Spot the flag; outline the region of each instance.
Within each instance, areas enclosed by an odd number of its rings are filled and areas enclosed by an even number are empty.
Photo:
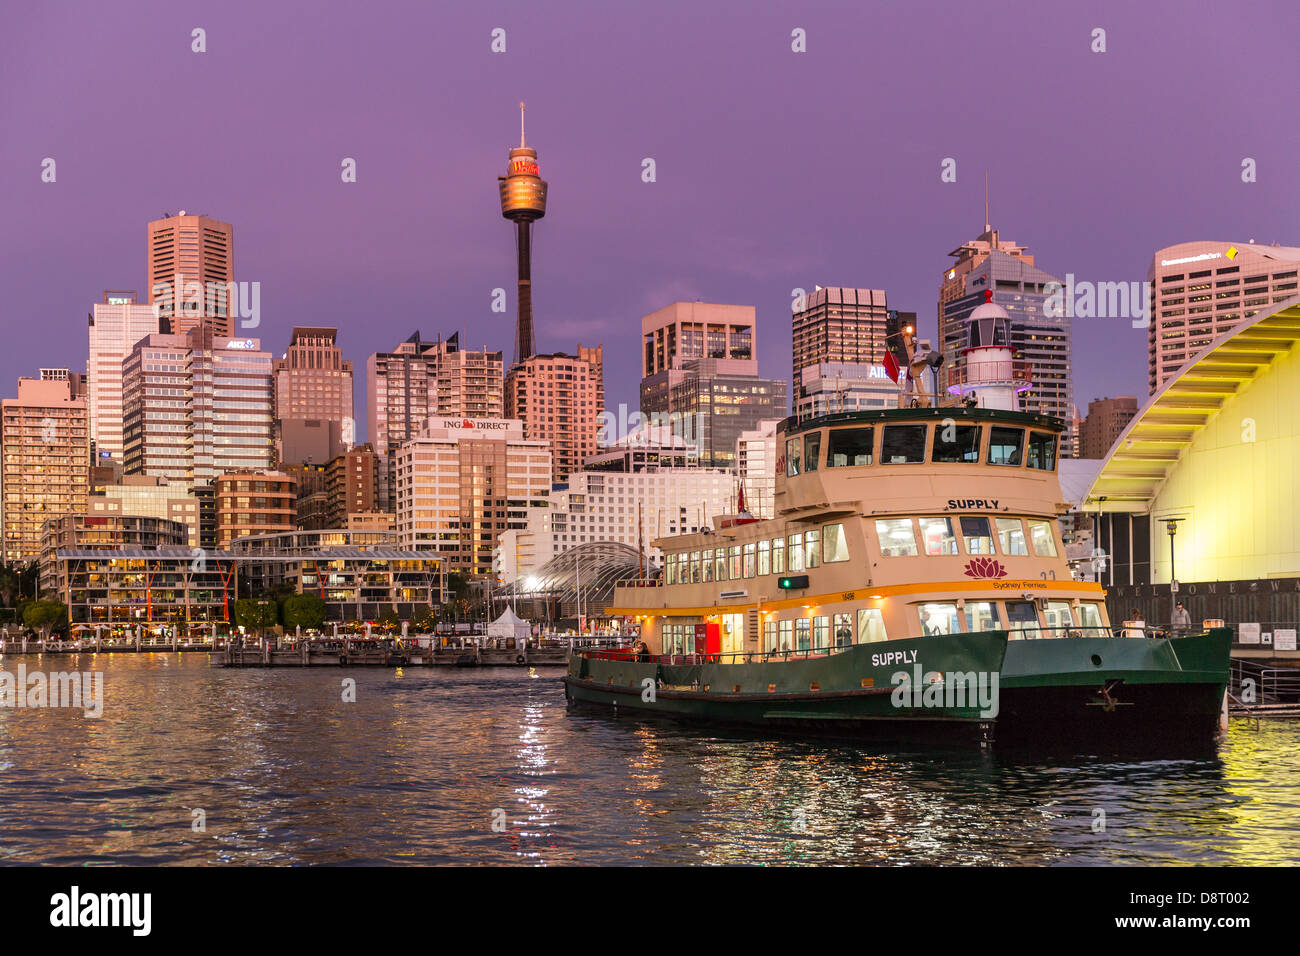
[[[886,350],[884,357],[884,367],[887,375],[896,383],[898,382],[900,369],[897,361],[891,351]]]

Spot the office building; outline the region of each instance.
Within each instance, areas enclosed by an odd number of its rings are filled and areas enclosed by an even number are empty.
[[[1077,436],[1069,429],[1072,421],[1071,314],[1053,315],[1043,305],[1052,293],[1051,285],[1064,286],[1060,279],[1037,268],[1026,247],[1001,239],[998,231],[986,226],[984,234],[948,253],[957,261],[945,271],[940,288],[938,311],[939,349],[947,359],[940,371],[940,384],[950,390],[961,385],[966,368],[961,352],[967,345],[966,318],[985,301],[985,292],[993,291],[993,301],[1011,317],[1011,345],[1031,369],[1032,386],[1020,399],[1021,409],[1057,417],[1066,423],[1067,431],[1061,438],[1061,456],[1074,456]]]
[[[202,324],[208,325],[217,337],[231,337],[237,333],[238,294],[233,285],[233,225],[204,216],[190,215],[183,210],[177,215],[169,215],[149,223],[147,229],[147,275],[150,289],[148,303],[157,308],[161,333],[182,334]]]
[[[898,384],[890,379],[884,366],[877,364],[820,363],[799,369],[800,382],[794,412],[799,420],[832,413],[898,407],[900,391]]]
[[[803,369],[826,364],[845,366],[881,366],[887,347],[888,299],[884,290],[818,286],[813,291],[802,296],[793,303],[791,401],[797,410],[808,395],[804,386]]]
[[[189,546],[189,530],[185,523],[149,516],[86,514],[73,514],[48,519],[43,526],[42,535],[40,578],[42,592],[52,592],[58,588],[57,569],[54,555],[57,550],[109,550],[133,547],[145,548],[172,547],[181,548]]]
[[[560,353],[534,355],[510,369],[505,382],[506,418],[522,421],[525,439],[547,443],[552,451],[553,481],[564,482],[571,473],[580,469],[587,458],[597,452],[604,398],[602,346],[588,348],[579,344],[576,356]]]
[[[42,379],[19,378],[16,397],[0,400],[0,522],[3,526],[0,559],[6,562],[27,562],[40,557],[42,530],[47,519],[84,512],[89,489],[90,445],[88,411],[85,396],[74,397],[74,382],[52,370],[43,370]]]
[[[194,549],[201,546],[201,512],[199,499],[186,482],[168,480],[159,477],[142,475],[125,475],[112,482],[96,483],[89,494],[85,511],[88,517],[111,519],[119,517],[148,517],[182,524],[187,528],[188,538],[182,543]]]
[[[258,339],[227,339],[215,336],[204,326],[183,335],[154,334],[138,342],[123,362],[124,462],[127,474],[144,474],[197,484],[206,483],[225,472],[268,470],[272,462],[272,355],[261,350]]]
[[[344,359],[337,343],[337,329],[320,327],[294,327],[286,354],[274,362],[277,461],[283,466],[309,461],[327,462],[344,451],[356,439],[353,412],[353,362]]]
[[[759,421],[755,428],[741,432],[737,440],[736,461],[740,485],[743,490],[746,509],[757,519],[770,519],[775,517],[774,502],[776,475],[778,418]]]
[[[640,408],[643,413],[668,413],[671,389],[685,377],[685,363],[703,359],[716,361],[720,370],[729,374],[758,376],[755,307],[697,302],[677,302],[642,317],[642,380],[640,388]]]
[[[378,483],[379,461],[372,447],[367,443],[342,454],[331,460],[326,469],[326,498],[327,528],[345,528],[349,526],[350,516],[372,514],[378,511]]]
[[[122,424],[123,418],[123,401],[122,362],[140,339],[160,331],[159,320],[151,306],[138,303],[134,291],[105,291],[103,302],[95,304],[88,316],[88,355],[86,375],[87,398],[91,437],[97,462],[108,458],[121,465],[123,452]]]
[[[522,527],[529,506],[543,502],[550,489],[552,470],[550,443],[526,438],[522,421],[493,419],[431,418],[421,433],[398,448],[394,476],[397,535],[403,549],[434,552],[445,560],[445,568],[483,576],[491,572],[494,548],[501,533],[513,527]]]
[[[1195,241],[1166,247],[1155,252],[1146,280],[1151,284],[1151,315],[1148,330],[1148,374],[1150,394],[1154,393],[1210,342],[1266,309],[1296,296],[1300,248],[1242,242]]]
[[[379,459],[379,508],[392,511],[394,504],[390,481],[399,445],[417,435],[431,416],[459,417],[473,419],[500,419],[503,413],[502,352],[459,348],[458,334],[431,342],[422,340],[418,331],[390,352],[371,354],[367,364],[367,394],[368,436]]]
[[[755,429],[760,421],[787,417],[786,382],[747,374],[726,373],[720,360],[698,359],[684,362],[679,372],[680,378],[673,386],[669,395],[667,413],[672,417],[679,434],[698,445],[700,465],[716,468],[735,468],[738,439],[743,432]]]

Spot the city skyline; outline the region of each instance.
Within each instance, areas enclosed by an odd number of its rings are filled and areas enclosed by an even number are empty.
[[[261,324],[235,332],[261,338],[278,356],[297,325],[338,327],[340,344],[354,362],[406,338],[414,328],[513,355],[515,263],[493,188],[502,149],[514,145],[517,102],[529,102],[529,141],[547,157],[547,180],[559,191],[534,268],[537,350],[567,350],[578,340],[604,345],[609,406],[636,405],[639,317],[678,300],[749,304],[757,309],[760,375],[788,379],[792,290],[830,284],[889,289],[891,306],[917,313],[922,335],[936,338],[937,262],[982,225],[985,168],[990,170],[992,223],[1058,272],[1094,282],[1140,281],[1156,249],[1197,240],[1295,243],[1296,194],[1284,173],[1297,133],[1270,120],[1286,101],[1262,82],[1245,98],[1237,90],[1237,60],[1269,77],[1277,32],[1259,28],[1271,7],[1202,11],[1184,25],[1175,6],[1136,10],[1104,5],[1072,27],[1025,8],[991,21],[980,11],[945,11],[938,19],[825,4],[737,20],[717,11],[685,13],[672,29],[634,11],[542,18],[519,5],[484,19],[472,13],[410,14],[414,28],[401,31],[302,18],[278,9],[251,30],[252,7],[235,4],[228,10],[150,18],[30,10],[0,49],[31,78],[26,95],[0,103],[9,137],[0,146],[0,174],[7,180],[5,254],[14,322],[0,372],[10,382],[48,366],[80,367],[80,349],[63,348],[105,289],[134,289],[146,300],[143,226],[181,208],[234,224],[239,236],[235,280],[262,283]],[[1147,333],[1124,318],[1074,321],[1076,405],[1102,395],[1143,394]],[[1017,112],[990,122],[977,111],[940,129],[918,120],[919,108],[980,70],[1001,82],[1046,64],[1058,81],[1049,89],[1021,88]],[[181,102],[219,110],[221,130],[245,144],[234,164],[227,150],[185,152],[184,162],[143,151],[131,115],[179,114]],[[628,57],[590,44],[590,68],[617,79],[597,86],[554,66],[589,31],[638,38]],[[1167,122],[1196,121],[1215,148],[1137,165],[1132,154],[1178,143],[1150,118],[1156,108]],[[1196,101],[1133,99],[1156,59],[1171,76],[1197,65]],[[434,33],[456,39],[430,83],[417,53]],[[788,148],[819,115],[863,118],[825,128],[816,152]],[[846,21],[887,40],[869,64],[841,34]],[[363,57],[367,81],[354,83],[334,68],[354,46],[380,48],[388,52]],[[411,123],[408,97],[383,98],[366,91],[394,87],[431,98],[425,121]],[[300,83],[321,85],[306,114],[288,109]],[[1088,49],[1093,20],[1108,29],[1107,53]],[[921,70],[907,51],[924,38],[934,63]],[[678,70],[663,73],[656,65],[684,47],[692,53]],[[764,162],[719,162],[739,143]],[[207,52],[192,52],[189,32],[203,20]],[[792,27],[808,30],[808,53],[791,52]],[[504,55],[489,50],[498,21],[508,33]],[[1107,110],[1119,95],[1136,104],[1131,116]],[[854,203],[839,198],[846,175],[860,187]],[[1258,181],[1241,181],[1245,156],[1257,161]],[[78,85],[78,110],[62,110],[70,82]],[[340,163],[356,160],[356,183],[341,181]],[[940,181],[946,158],[956,159],[956,183]],[[56,160],[56,181],[40,181],[46,157]],[[491,311],[494,289],[508,293],[504,311]],[[159,68],[174,79],[164,90],[151,80]],[[655,182],[643,182],[644,159],[655,161]],[[94,210],[81,231],[61,226]],[[239,74],[222,70],[237,47]],[[353,418],[367,420],[360,393]]]

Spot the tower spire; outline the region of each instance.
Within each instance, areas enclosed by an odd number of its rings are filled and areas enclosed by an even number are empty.
[[[989,178],[988,171],[986,168],[985,175],[985,232],[991,232],[991,226],[989,210]]]
[[[521,136],[520,147],[521,149],[526,147],[525,140],[525,105],[524,101],[520,101],[521,123]]]

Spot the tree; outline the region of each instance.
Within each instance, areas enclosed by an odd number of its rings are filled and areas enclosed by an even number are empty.
[[[0,565],[0,606],[9,607],[13,602],[15,597],[19,594],[21,585],[21,569],[17,569],[9,564]]]
[[[277,608],[273,602],[252,598],[241,598],[235,602],[235,620],[237,625],[247,628],[255,629],[260,633],[264,628],[276,626],[277,622]]]
[[[285,598],[281,605],[281,617],[285,628],[293,629],[299,626],[305,629],[318,629],[323,625],[326,615],[326,602],[318,596],[311,594],[294,594]]]
[[[61,601],[53,600],[38,600],[28,603],[23,610],[23,621],[26,626],[38,632],[43,640],[48,640],[51,631],[66,620],[67,614],[67,607]]]

